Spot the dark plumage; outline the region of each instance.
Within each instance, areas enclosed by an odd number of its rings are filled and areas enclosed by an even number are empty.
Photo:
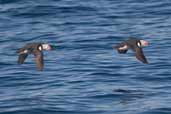
[[[23,64],[25,60],[29,54],[33,54],[35,56],[35,60],[37,67],[37,69],[42,71],[44,67],[43,52],[43,50],[51,50],[51,46],[49,44],[39,43],[29,43],[27,44],[23,47],[18,50],[17,52],[19,55],[18,60],[18,64]]]
[[[117,45],[112,48],[117,49],[118,53],[123,54],[128,53],[126,52],[130,49],[134,51],[135,53],[136,58],[142,62],[146,64],[149,62],[147,60],[143,53],[142,47],[150,45],[149,44],[147,41],[138,39],[136,38],[129,38],[128,40],[124,41]]]

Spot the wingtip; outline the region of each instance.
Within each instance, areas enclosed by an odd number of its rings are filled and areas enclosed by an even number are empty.
[[[149,62],[144,62],[144,64],[149,64]]]
[[[145,64],[149,64],[149,62],[147,61],[140,61]]]
[[[43,71],[43,66],[37,66],[37,71]]]

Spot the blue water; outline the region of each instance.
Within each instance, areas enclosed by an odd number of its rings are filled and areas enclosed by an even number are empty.
[[[79,0],[0,0],[0,90],[0,114],[171,114],[171,25],[171,0]],[[43,72],[37,71],[35,65],[33,56],[29,56],[24,65],[17,65],[17,57],[16,50],[29,42],[46,42],[56,46],[56,50],[44,52],[45,68]],[[126,39],[131,36],[141,38],[150,42],[150,46],[143,49],[150,64],[146,65],[136,60],[132,51],[125,55],[119,55],[116,51],[112,49],[112,46]]]

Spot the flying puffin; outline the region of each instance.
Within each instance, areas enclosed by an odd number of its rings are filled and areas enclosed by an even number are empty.
[[[44,66],[43,55],[43,50],[50,50],[52,49],[51,45],[50,45],[46,43],[29,43],[24,46],[25,47],[20,48],[17,52],[19,55],[18,60],[18,64],[23,64],[25,60],[29,54],[33,54],[35,56],[35,60],[37,67],[38,70],[42,71]]]
[[[149,42],[144,40],[142,40],[135,38],[129,38],[128,40],[124,41],[119,44],[115,46],[112,47],[115,49],[117,49],[118,53],[123,54],[127,53],[128,49],[130,49],[134,51],[135,53],[136,58],[142,62],[146,64],[148,64],[148,62],[145,56],[144,56],[142,48],[149,45]]]

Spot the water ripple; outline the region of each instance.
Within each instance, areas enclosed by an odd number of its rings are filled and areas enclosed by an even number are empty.
[[[13,114],[30,114],[35,113],[46,114],[50,113],[71,114],[125,114],[171,114],[170,105],[171,97],[170,84],[171,66],[170,41],[171,34],[170,29],[171,25],[170,14],[170,1],[166,0],[161,1],[147,0],[149,1],[139,0],[127,0],[123,1],[115,0],[96,0],[92,1],[70,0],[38,0],[34,1],[8,0],[0,0],[0,55],[0,114],[12,113]],[[45,68],[43,72],[37,71],[33,56],[29,56],[23,65],[17,65],[18,56],[15,51],[29,42],[46,42],[54,45],[54,50],[49,52],[44,52]],[[131,36],[145,39],[150,42],[150,47],[144,48],[144,52],[150,64],[145,65],[140,62],[134,57],[134,53],[130,51],[124,55],[119,54],[111,47]]]

